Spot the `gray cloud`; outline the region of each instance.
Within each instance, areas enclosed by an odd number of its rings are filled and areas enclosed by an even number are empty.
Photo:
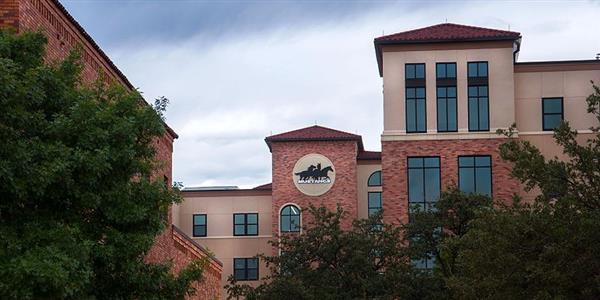
[[[253,186],[270,181],[270,154],[263,138],[271,134],[318,124],[363,135],[367,150],[380,150],[379,136],[383,130],[382,82],[378,75],[372,40],[377,36],[439,23],[447,18],[449,22],[520,31],[524,37],[520,60],[589,59],[600,50],[600,41],[595,24],[600,8],[596,3],[584,2],[567,3],[435,2],[378,2],[373,5],[363,2],[354,2],[348,7],[337,1],[303,4],[278,1],[247,4],[240,2],[158,2],[128,2],[123,6],[110,2],[66,2],[67,6],[136,86],[140,87],[148,100],[165,94],[171,101],[166,120],[181,136],[175,143],[174,162],[174,179],[187,185],[230,185]],[[107,26],[105,16],[103,12],[111,12]]]

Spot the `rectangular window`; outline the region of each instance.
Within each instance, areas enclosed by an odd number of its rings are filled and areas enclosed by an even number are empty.
[[[368,215],[371,216],[377,214],[382,208],[382,192],[368,192]]]
[[[564,118],[563,107],[563,98],[542,98],[543,125],[543,131],[551,131],[558,127]]]
[[[430,209],[438,200],[440,196],[441,181],[440,180],[440,157],[408,157],[408,198],[411,209],[417,209],[421,210]]]
[[[206,237],[207,235],[207,218],[206,214],[194,214],[193,217],[193,237]]]
[[[426,132],[426,112],[425,91],[425,87],[406,87],[406,129],[407,133],[411,133]]]
[[[234,236],[254,236],[258,235],[258,213],[237,213],[233,215],[234,221]]]
[[[417,64],[405,64],[405,94],[406,133],[411,133],[426,132],[426,107],[425,72],[425,64],[421,63]]]
[[[492,196],[492,183],[491,160],[491,156],[459,156],[458,162],[459,166],[459,189],[466,193],[475,193],[490,196]]]
[[[471,78],[487,78],[488,76],[488,63],[486,62],[469,62],[468,65],[468,77]]]
[[[489,110],[488,85],[482,85],[480,86],[468,86],[468,113],[469,131],[489,131]]]
[[[234,276],[237,281],[259,280],[258,279],[259,274],[258,269],[258,258],[234,258]]]
[[[436,93],[437,99],[436,103],[437,115],[437,128],[438,132],[457,132],[457,102],[456,63],[436,63]]]

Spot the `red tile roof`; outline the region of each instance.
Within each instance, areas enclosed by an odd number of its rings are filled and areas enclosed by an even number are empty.
[[[389,35],[382,36],[375,39],[376,42],[383,42],[388,41],[409,43],[420,42],[439,42],[462,41],[493,40],[516,40],[521,36],[519,32],[485,28],[480,27],[448,23],[443,23],[431,26],[402,32]]]
[[[361,151],[363,152],[359,152],[357,158],[359,160],[381,160],[381,152],[377,151]]]
[[[382,45],[412,44],[435,43],[467,42],[478,41],[515,41],[521,39],[521,34],[518,32],[494,29],[472,26],[449,23],[443,23],[427,27],[396,33],[375,38],[374,41],[380,76],[383,74],[383,69],[381,49]]]
[[[271,143],[276,142],[305,141],[356,141],[359,146],[359,151],[363,151],[362,137],[358,135],[329,128],[316,125],[304,128],[270,136],[265,138],[265,140],[271,150]]]

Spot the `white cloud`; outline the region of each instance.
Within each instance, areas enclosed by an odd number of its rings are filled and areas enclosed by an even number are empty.
[[[463,3],[449,2],[420,8],[402,3],[385,5],[377,10],[367,10],[359,17],[334,19],[298,28],[291,24],[283,24],[270,30],[220,40],[198,34],[176,43],[165,44],[155,41],[131,47],[116,48],[109,52],[128,77],[151,99],[165,94],[171,101],[166,120],[181,135],[174,148],[174,179],[187,185],[239,185],[249,187],[270,181],[270,154],[263,138],[271,134],[318,124],[363,135],[367,150],[380,150],[379,136],[382,130],[382,83],[378,75],[372,40],[383,32],[387,34],[447,21],[489,27],[519,31],[525,36],[519,60],[589,59],[600,50],[600,37],[596,29],[600,8],[597,2],[553,3],[532,2],[522,3],[514,2],[504,3],[491,1]]]

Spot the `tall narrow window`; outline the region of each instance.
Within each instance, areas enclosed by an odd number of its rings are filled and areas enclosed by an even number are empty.
[[[297,206],[291,205],[287,205],[281,210],[280,219],[280,232],[299,232],[301,225],[301,216],[300,211]]]
[[[405,99],[406,127],[406,132],[411,133],[426,132],[426,107],[425,84],[425,64],[405,64]]]
[[[440,196],[440,157],[408,157],[408,197],[409,203],[413,209],[425,210],[431,208],[438,200]]]
[[[489,196],[492,197],[492,184],[491,161],[491,156],[460,156],[458,161],[459,167],[459,189],[466,193],[475,193]]]
[[[457,131],[457,117],[456,72],[456,63],[436,63],[437,107],[437,128],[438,132],[453,132]]]
[[[469,131],[489,131],[489,102],[488,79],[488,62],[468,62],[468,117]]]
[[[234,236],[254,236],[258,235],[258,213],[237,213],[233,215],[234,221]]]
[[[259,275],[258,268],[259,270],[258,258],[234,258],[234,276],[237,281],[258,280]]]
[[[563,98],[543,98],[542,101],[543,123],[542,126],[544,131],[549,131],[553,130],[559,126],[561,122],[564,118],[563,109]]]
[[[193,236],[196,237],[206,237],[207,235],[207,218],[206,214],[194,214],[193,217]]]
[[[368,215],[371,216],[377,214],[382,208],[382,192],[368,192]]]

